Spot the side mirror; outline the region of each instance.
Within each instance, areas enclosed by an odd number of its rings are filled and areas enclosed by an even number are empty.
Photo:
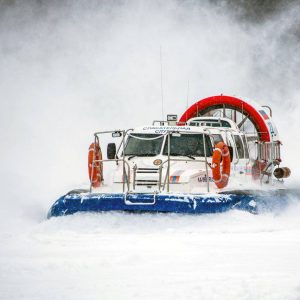
[[[230,160],[232,163],[233,157],[233,147],[231,146],[227,146],[229,150],[230,156]]]
[[[107,158],[110,159],[115,159],[116,153],[116,144],[114,143],[108,143],[107,148]]]

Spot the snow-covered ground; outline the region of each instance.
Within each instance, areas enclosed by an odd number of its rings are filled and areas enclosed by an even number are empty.
[[[169,214],[135,214],[119,213],[81,214],[65,217],[39,220],[35,217],[21,216],[17,219],[8,221],[8,226],[0,235],[0,299],[7,299],[239,299],[300,299],[300,203],[296,200],[286,210],[278,214],[253,215],[247,212],[233,211],[222,214],[196,216]]]

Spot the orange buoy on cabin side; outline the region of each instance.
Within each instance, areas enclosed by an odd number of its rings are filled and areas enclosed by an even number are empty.
[[[89,148],[88,157],[88,166],[89,178],[91,182],[92,187],[100,187],[101,183],[103,180],[103,163],[98,161],[103,159],[102,158],[102,154],[101,149],[99,143],[92,143]]]
[[[230,152],[228,147],[225,143],[221,142],[220,142],[215,145],[215,148],[213,154],[211,167],[212,169],[213,180],[218,188],[223,188],[227,186],[229,180],[230,174],[230,164],[231,166]],[[221,160],[222,162],[222,171],[221,168]]]

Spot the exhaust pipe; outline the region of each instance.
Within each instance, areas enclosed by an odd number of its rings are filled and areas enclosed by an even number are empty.
[[[287,167],[284,167],[280,168],[276,168],[273,173],[276,178],[279,179],[286,178],[290,176],[291,172],[291,170]]]

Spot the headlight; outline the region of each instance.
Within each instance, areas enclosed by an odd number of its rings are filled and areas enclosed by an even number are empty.
[[[161,165],[162,161],[161,159],[157,159],[153,161],[153,164],[157,166],[160,165]]]

